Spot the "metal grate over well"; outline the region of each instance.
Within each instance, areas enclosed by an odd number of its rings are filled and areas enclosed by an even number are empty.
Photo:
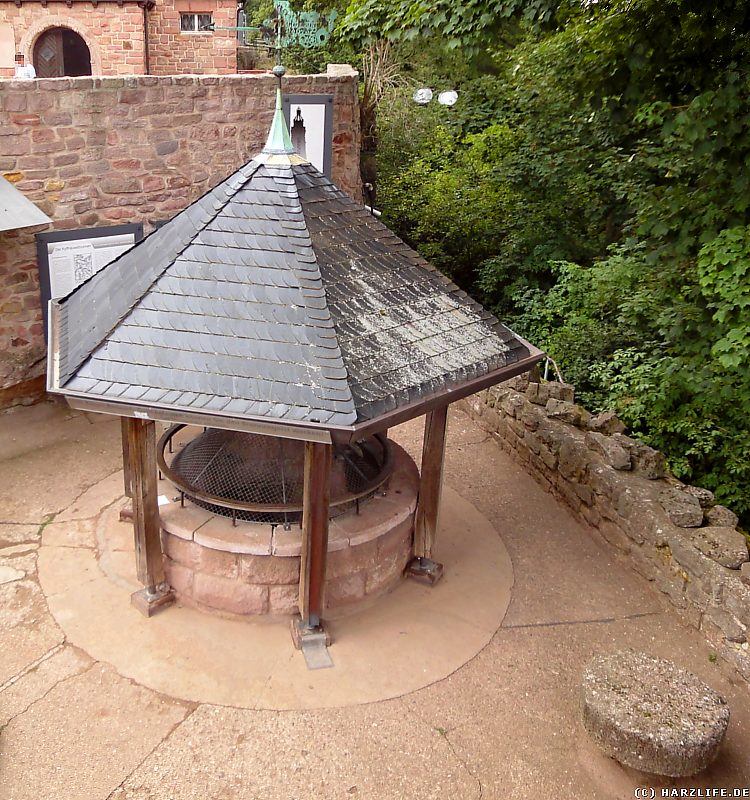
[[[210,428],[183,444],[173,443],[176,434],[187,426],[174,424],[161,438],[158,450],[159,467],[164,475],[187,499],[211,512],[242,520],[275,524],[288,524],[301,521],[304,483],[304,441]],[[390,476],[392,467],[390,446],[385,436],[377,434],[352,445],[335,446],[331,477],[331,517],[345,513],[371,498]]]

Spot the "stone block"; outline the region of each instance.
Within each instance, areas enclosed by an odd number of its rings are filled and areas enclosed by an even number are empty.
[[[238,556],[234,553],[212,549],[201,545],[200,549],[197,570],[208,575],[218,576],[224,578],[236,578],[239,572],[238,565]]]
[[[561,480],[557,484],[557,493],[570,508],[577,512],[579,511],[581,504],[580,498],[575,490],[575,483]]]
[[[624,433],[626,427],[613,411],[605,411],[590,418],[587,424],[587,428],[592,431],[608,435],[616,433]]]
[[[200,546],[191,541],[186,540],[164,532],[162,534],[162,542],[164,551],[167,556],[174,561],[191,570],[195,570],[199,568],[201,552]]]
[[[559,453],[558,469],[561,475],[565,478],[571,480],[577,479],[583,475],[586,471],[589,457],[587,449],[583,442],[573,439],[568,439],[562,443]]]
[[[581,514],[589,525],[598,528],[602,522],[602,517],[598,509],[595,504],[587,505],[581,508]]]
[[[374,539],[355,546],[329,553],[327,559],[326,574],[329,579],[338,578],[362,570],[368,570],[378,562],[378,540]]]
[[[565,422],[572,425],[579,426],[582,422],[588,412],[584,413],[584,409],[572,402],[550,398],[545,405],[545,412],[547,417]]]
[[[273,585],[268,587],[268,613],[274,615],[293,615],[299,613],[299,589],[298,584],[291,584],[289,585]]]
[[[624,651],[597,657],[587,665],[583,675],[582,712],[584,727],[597,745],[608,755],[626,766],[645,772],[674,777],[691,776],[703,770],[716,758],[728,726],[729,710],[724,699],[694,675],[666,661],[632,651]]]
[[[521,416],[521,420],[525,427],[530,431],[536,431],[542,423],[544,419],[544,414],[540,409],[534,406],[526,406],[522,411]]]
[[[750,588],[741,581],[735,572],[725,578],[720,596],[715,603],[719,605],[735,616],[743,625],[750,628]]]
[[[706,556],[687,538],[671,536],[669,544],[672,559],[684,570],[691,580],[696,581],[703,591],[715,599],[723,595],[724,585],[728,577],[734,573]]]
[[[541,448],[539,454],[541,459],[545,465],[548,469],[552,470],[556,469],[558,461],[557,457],[554,452],[549,451],[545,448]]]
[[[191,596],[194,574],[192,570],[177,563],[168,558],[164,558],[164,565],[166,579],[170,586],[177,592],[178,596]]]
[[[690,529],[688,535],[695,547],[707,556],[721,565],[731,569],[739,569],[741,565],[749,560],[747,541],[741,532],[733,528],[725,527],[703,527]]]
[[[506,424],[509,431],[513,433],[518,439],[523,439],[526,433],[526,429],[524,425],[518,420],[512,417],[508,417],[506,420]]]
[[[746,586],[750,586],[750,563],[746,562],[741,565],[740,570],[740,579]]]
[[[703,509],[707,509],[714,505],[714,495],[710,490],[700,487],[687,485],[683,487],[682,491],[696,498]]]
[[[592,431],[586,434],[585,443],[588,448],[602,456],[605,462],[617,470],[631,470],[631,462],[630,453],[609,436]]]
[[[524,444],[532,453],[539,454],[542,448],[542,444],[538,437],[531,430],[526,430],[523,439]]]
[[[707,608],[712,601],[711,596],[705,592],[698,582],[692,580],[687,582],[685,590],[685,595],[691,605],[702,612]]]
[[[552,427],[549,423],[546,425],[541,425],[536,432],[539,439],[551,453],[558,454],[563,444],[568,438],[563,431],[556,429],[561,426]]]
[[[704,515],[705,521],[709,526],[718,527],[727,527],[734,528],[738,525],[739,519],[737,515],[729,509],[721,505],[715,505],[705,510]]]
[[[298,584],[300,572],[300,557],[284,557],[242,554],[238,556],[239,562],[239,576],[242,581],[251,584],[267,584],[271,585],[286,584]]]
[[[656,588],[668,597],[673,606],[679,608],[683,608],[689,605],[689,601],[686,595],[687,582],[684,576],[679,571],[662,569],[657,571],[654,578],[654,584]]]
[[[219,515],[212,515],[212,517],[195,531],[193,537],[196,542],[207,548],[237,554],[268,555],[271,551],[271,526],[267,524],[239,521],[234,526],[227,517]]]
[[[655,480],[665,477],[667,473],[666,459],[662,453],[623,434],[615,432],[611,436],[617,443],[629,452],[631,460],[632,469],[642,476],[650,480]]]
[[[410,550],[403,550],[400,552],[396,551],[378,559],[377,563],[369,568],[365,577],[365,595],[380,594],[396,585],[402,577],[411,555]]]
[[[588,483],[598,496],[605,498],[613,498],[616,500],[619,495],[627,486],[623,477],[609,465],[597,464],[591,464],[587,471],[587,479]]]
[[[633,548],[633,542],[622,530],[619,526],[607,520],[603,520],[599,526],[599,530],[604,539],[619,550],[626,554],[631,552]]]
[[[515,394],[510,394],[503,398],[500,404],[500,409],[509,417],[516,419],[520,419],[521,416],[526,404],[524,399],[521,395]],[[523,432],[521,428],[520,432],[521,436]]]
[[[548,394],[548,398],[574,403],[575,390],[574,386],[570,384],[553,381],[545,384]]]
[[[361,600],[365,595],[366,572],[360,572],[358,573],[344,576],[344,577],[327,580],[325,592],[325,603],[327,608],[334,608],[351,604]]]
[[[196,573],[194,577],[192,595],[194,600],[213,609],[243,615],[253,615],[266,613],[268,606],[268,587],[247,584],[210,574]]]
[[[387,556],[393,553],[410,552],[412,548],[414,527],[412,518],[410,517],[402,522],[390,532],[384,535],[377,540],[379,556]]]
[[[581,483],[573,483],[572,485],[573,489],[584,505],[589,506],[593,505],[595,496],[593,491],[586,485]]]
[[[739,643],[747,641],[746,635],[747,631],[746,627],[739,622],[732,614],[721,608],[714,606],[709,606],[705,611],[703,620],[711,623],[717,627],[728,641]]]
[[[697,498],[679,488],[674,487],[660,491],[659,498],[660,502],[674,524],[680,527],[691,528],[700,526],[703,521],[703,510]]]
[[[530,402],[537,405],[545,406],[549,398],[549,392],[546,384],[530,382],[526,390],[525,395]]]

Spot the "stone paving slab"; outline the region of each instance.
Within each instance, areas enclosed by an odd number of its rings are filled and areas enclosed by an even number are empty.
[[[64,798],[68,800],[96,800],[107,797],[184,718],[189,710],[183,704],[163,697],[123,679],[112,668],[97,663],[84,673],[61,680],[25,712],[11,720],[3,729],[0,738],[0,754],[5,800],[39,800],[43,798]]]
[[[262,798],[266,800],[353,798],[361,800],[383,800],[387,798],[419,798],[426,800],[478,797],[478,784],[439,732],[426,726],[393,703],[314,712],[282,712],[242,711],[202,705],[165,744],[158,748],[109,800],[150,800],[158,796],[181,800],[224,800],[228,798]]]
[[[5,547],[18,544],[32,542],[38,543],[40,525],[36,524],[17,524],[0,522],[0,546]],[[6,513],[3,508],[1,513]]]
[[[120,424],[114,417],[103,424],[93,424],[83,415],[72,412],[63,405],[53,401],[26,408],[11,409],[0,416],[0,455],[2,459],[3,491],[0,512],[0,522],[20,523],[40,525],[52,515],[71,505],[74,500],[91,486],[121,467]]]
[[[62,680],[82,672],[90,668],[94,662],[88,656],[78,649],[61,644],[48,652],[30,668],[21,674],[0,692],[0,728],[4,727],[12,718],[21,714]]]
[[[32,577],[0,584],[0,677],[0,685],[15,676],[29,664],[41,657],[51,649],[63,641],[64,635],[48,612],[46,602],[38,583]]]

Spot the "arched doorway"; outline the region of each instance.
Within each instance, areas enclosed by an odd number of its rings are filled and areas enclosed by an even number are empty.
[[[38,78],[92,75],[90,50],[85,41],[77,32],[65,27],[56,27],[47,30],[39,36],[34,46],[33,61]]]

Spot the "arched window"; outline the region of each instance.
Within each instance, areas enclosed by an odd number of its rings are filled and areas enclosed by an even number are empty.
[[[65,27],[54,27],[41,34],[34,45],[33,62],[38,77],[43,78],[67,76],[73,77],[77,76],[92,75],[90,50],[85,41],[77,32]]]

